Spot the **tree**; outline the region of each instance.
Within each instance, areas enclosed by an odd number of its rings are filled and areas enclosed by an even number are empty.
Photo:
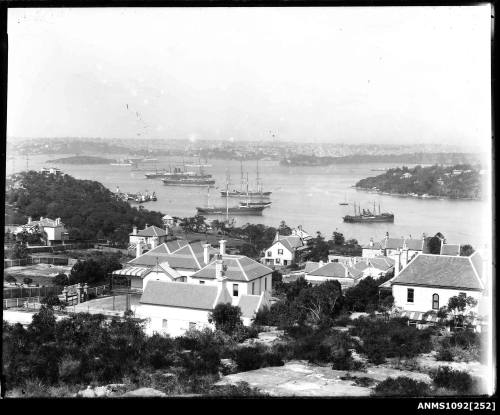
[[[279,225],[278,230],[279,234],[283,236],[288,236],[292,234],[292,229],[287,225],[286,225],[285,221],[282,220]]]
[[[345,243],[345,239],[343,234],[339,232],[335,231],[334,231],[332,236],[334,244],[337,245],[342,245]]]
[[[58,286],[64,286],[69,284],[69,280],[68,276],[64,273],[60,273],[56,275],[53,280],[53,283]]]
[[[25,243],[17,242],[16,242],[13,247],[9,250],[8,257],[11,259],[24,259],[28,258],[29,254]]]
[[[33,279],[28,277],[27,277],[23,279],[23,283],[27,285],[30,285],[33,281]]]
[[[241,309],[237,306],[233,306],[228,303],[220,303],[215,307],[213,311],[210,315],[210,319],[214,321],[216,329],[220,330],[230,335],[235,331],[237,327],[242,325],[241,316]]]
[[[478,301],[472,297],[468,296],[464,293],[460,293],[459,295],[451,297],[448,302],[447,311],[452,314],[453,318],[453,324],[456,326],[468,326],[472,325],[475,317],[475,312],[472,310],[478,305]]]
[[[471,245],[467,244],[460,246],[460,256],[468,256],[472,255],[475,251],[473,247]]]
[[[440,238],[436,236],[429,238],[428,245],[429,252],[430,254],[439,255],[441,251],[441,246],[442,242]]]
[[[327,260],[329,254],[329,250],[328,243],[324,239],[321,233],[318,230],[316,238],[313,238],[308,241],[307,246],[309,251],[306,255],[306,260],[313,261]]]
[[[57,295],[50,295],[45,297],[41,300],[41,304],[43,304],[51,308],[55,306],[61,306],[62,303]]]

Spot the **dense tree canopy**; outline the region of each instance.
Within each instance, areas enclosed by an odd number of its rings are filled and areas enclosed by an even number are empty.
[[[101,184],[95,181],[76,179],[68,175],[57,176],[53,175],[46,175],[32,171],[20,173],[20,187],[8,190],[6,194],[6,202],[13,207],[6,212],[6,222],[17,223],[21,221],[26,221],[30,215],[36,221],[42,216],[54,219],[60,217],[68,229],[70,238],[76,240],[95,239],[98,233],[105,238],[124,244],[128,243],[128,236],[133,225],[143,228],[146,223],[150,225],[162,226],[162,213],[131,207],[127,202],[120,200],[108,189]]]
[[[423,167],[419,165],[412,169],[406,167],[389,169],[388,171],[380,175],[363,179],[356,183],[356,187],[366,189],[371,189],[375,188],[380,191],[401,194],[407,194],[414,193],[418,195],[427,195],[451,198],[467,198],[476,199],[481,198],[482,188],[482,182],[479,170],[471,165],[465,164],[459,164],[451,166],[443,167],[435,165],[428,167]]]

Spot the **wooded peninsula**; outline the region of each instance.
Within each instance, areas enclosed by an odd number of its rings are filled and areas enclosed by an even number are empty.
[[[418,197],[434,197],[456,199],[481,199],[482,195],[482,173],[479,168],[468,164],[457,164],[457,165],[445,167],[436,165],[428,167],[417,166],[411,169],[405,166],[401,168],[393,168],[380,175],[363,179],[357,182],[355,187],[359,189],[375,191],[380,193],[404,195]]]

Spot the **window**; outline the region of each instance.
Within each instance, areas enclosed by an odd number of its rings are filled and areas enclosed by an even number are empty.
[[[286,260],[284,260],[283,263],[285,266],[287,265],[288,261]]]
[[[267,291],[267,277],[265,277],[264,279],[265,285],[264,283],[265,287],[265,291]]]
[[[238,296],[238,284],[233,284],[233,296],[236,297]]]
[[[255,284],[256,283],[252,282],[252,296],[254,294]]]
[[[276,264],[280,264],[280,259],[278,258],[276,258],[275,261]]]
[[[439,310],[439,295],[437,294],[433,294],[432,299],[432,309],[435,310]]]
[[[196,329],[196,323],[194,322],[189,322],[189,329],[192,330]]]
[[[164,319],[162,321],[162,329],[165,330],[168,328],[168,320]]]
[[[407,302],[409,303],[413,303],[414,301],[414,289],[408,289],[407,292]]]
[[[201,280],[198,282],[201,284],[205,284],[205,281]]]
[[[278,255],[283,255],[283,249],[278,249]]]
[[[270,251],[268,251],[267,254],[268,257],[271,257],[272,256],[272,252]]]

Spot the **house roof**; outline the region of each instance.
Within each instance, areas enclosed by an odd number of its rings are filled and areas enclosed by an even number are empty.
[[[172,241],[167,243],[164,243],[136,258],[130,261],[128,264],[153,266],[158,262],[162,263],[167,261],[171,268],[180,268],[198,270],[202,268],[203,264],[203,248],[200,243],[195,243],[191,245],[186,242],[186,244],[180,241]],[[179,249],[178,245],[182,245]]]
[[[132,276],[139,277],[143,278],[150,270],[150,268],[146,267],[142,267],[132,266],[134,267],[129,267],[122,269],[113,271],[112,274],[115,276]]]
[[[309,261],[307,261],[305,267],[304,272],[307,274],[319,268],[319,262]]]
[[[172,279],[176,279],[181,277],[181,275],[174,269],[169,266],[168,262],[164,262],[156,265],[154,267],[149,269],[149,273],[148,271],[144,276],[148,275],[150,273],[154,272],[159,273],[163,273],[172,278]]]
[[[166,236],[167,234],[165,230],[154,225],[153,225],[137,232],[136,236],[148,237],[152,237],[157,236],[157,237]],[[135,234],[129,234],[131,236]]]
[[[356,280],[362,277],[363,277],[363,271],[355,268],[353,267],[349,267],[347,268],[348,270],[349,276]]]
[[[243,317],[252,318],[257,311],[260,305],[261,299],[261,295],[242,295],[239,300],[236,306],[240,307]]]
[[[223,255],[222,257],[225,267],[225,275],[228,280],[245,282],[254,280],[261,277],[272,273],[272,269],[265,266],[260,263],[245,256],[237,255]],[[216,261],[214,258],[211,262],[199,271],[192,275],[192,278],[216,279]]]
[[[384,238],[382,241],[383,248],[388,249],[402,249],[405,243],[408,250],[423,251],[425,242],[423,238],[419,239],[401,238]]]
[[[476,258],[455,256],[448,256],[425,254],[420,254],[414,259],[395,277],[391,280],[391,284],[447,287],[457,289],[465,289],[482,290],[484,286],[480,278],[480,273],[478,272],[480,257]]]
[[[184,246],[188,245],[188,243],[186,240],[180,239],[176,239],[178,240],[169,241],[165,243],[168,251],[170,253],[174,252]]]
[[[370,243],[368,243],[362,246],[362,249],[368,249],[379,250],[383,249],[382,244],[381,242],[373,242],[373,246],[370,246]]]
[[[298,236],[278,236],[278,240],[274,242],[274,244],[273,245],[279,242],[281,242],[288,250],[292,252],[303,245],[302,239]]]
[[[395,263],[394,259],[387,257],[376,257],[374,258],[370,258],[368,261],[369,265],[370,264],[375,268],[379,269],[383,271],[386,271],[393,267],[394,267]]]
[[[453,255],[457,256],[460,255],[460,245],[446,244],[442,244],[440,254],[443,255]]]
[[[344,264],[336,262],[330,262],[321,267],[320,267],[312,271],[307,275],[316,276],[332,277],[343,278],[347,278],[347,268]]]
[[[176,307],[196,309],[207,310],[212,310],[217,299],[218,295],[218,290],[217,286],[207,285],[201,285],[178,282],[149,281],[144,290],[140,300],[140,304],[145,304]]]
[[[44,227],[63,227],[65,223],[61,222],[60,221],[57,225],[56,220],[55,220],[48,218],[44,218],[38,221],[33,221],[32,220],[30,224],[23,225],[26,226],[33,226],[38,225]]]

